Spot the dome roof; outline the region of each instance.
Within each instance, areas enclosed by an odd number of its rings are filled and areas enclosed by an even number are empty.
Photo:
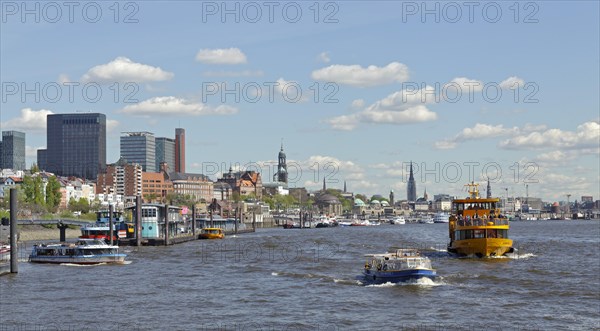
[[[338,204],[340,204],[340,201],[334,195],[328,194],[323,194],[318,197],[316,201],[317,201],[317,203]]]
[[[380,201],[376,200],[373,200],[369,203],[374,204],[380,204]]]
[[[365,206],[365,205],[364,201],[360,200],[362,199],[356,198],[354,201],[354,205],[357,206]]]
[[[388,201],[384,200],[382,202],[381,200],[381,205],[384,206],[389,206],[389,205]]]

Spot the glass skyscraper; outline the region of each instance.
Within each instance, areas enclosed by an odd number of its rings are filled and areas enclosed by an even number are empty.
[[[25,133],[17,131],[2,131],[2,145],[0,149],[1,156],[0,159],[0,168],[4,169],[25,170],[26,166],[25,153]]]
[[[38,156],[43,156],[38,162],[42,170],[49,171],[61,176],[72,176],[95,180],[99,172],[103,171],[106,166],[106,115],[98,113],[76,113],[72,114],[52,114],[47,116],[47,150],[38,152]]]
[[[156,171],[160,171],[160,163],[167,163],[169,172],[173,172],[175,169],[175,148],[176,144],[174,139],[163,137],[158,137],[155,139],[156,145],[156,166],[155,164]]]
[[[156,161],[155,138],[153,133],[147,132],[123,132],[120,138],[120,156],[125,159],[128,164],[132,164],[136,163],[141,165],[144,172],[156,172]]]

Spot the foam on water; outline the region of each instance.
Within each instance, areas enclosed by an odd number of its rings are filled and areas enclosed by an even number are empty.
[[[106,265],[107,263],[88,264],[84,264],[66,263],[60,263],[61,266],[78,267],[93,267],[102,265]]]

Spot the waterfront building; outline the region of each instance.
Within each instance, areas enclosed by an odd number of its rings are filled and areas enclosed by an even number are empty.
[[[186,172],[185,163],[185,129],[181,128],[176,128],[175,137],[175,169],[174,167],[175,172],[184,173]]]
[[[156,137],[155,140],[155,169],[161,169],[160,163],[166,163],[168,171],[172,171],[176,169],[175,164],[175,155],[176,143],[175,139],[163,137]]]
[[[71,176],[95,180],[98,173],[102,172],[106,164],[106,115],[98,113],[75,113],[73,114],[53,114],[47,115],[47,148],[37,154],[43,158],[37,160],[41,169],[54,173],[58,176]]]
[[[18,131],[2,131],[2,147],[0,150],[1,157],[0,158],[0,169],[26,170],[25,151],[25,133]]]
[[[317,196],[315,201],[315,205],[318,209],[319,213],[323,215],[342,215],[342,205],[338,198],[331,194],[325,193]]]
[[[22,177],[10,176],[12,177],[0,178],[0,198],[4,198],[6,192],[8,195],[8,190],[11,188],[16,188],[18,184],[19,186],[23,181]]]
[[[116,163],[108,165],[105,172],[98,174],[96,189],[96,194],[114,194],[122,196],[126,198],[131,198],[142,194],[142,176],[143,170],[141,165],[137,164],[128,164],[124,158],[120,158]]]
[[[213,182],[206,176],[202,174],[172,172],[168,172],[168,179],[172,182],[173,188],[173,193],[178,194],[191,196],[196,201],[211,202],[214,195],[213,189]]]
[[[230,185],[224,182],[216,182],[214,183],[213,184],[213,199],[215,199],[218,201],[226,201],[231,200],[232,194],[232,189]]]
[[[233,172],[232,168],[230,168],[228,173],[223,174],[223,177],[216,180],[219,182],[224,182],[230,185],[234,193],[238,193],[240,195],[247,195],[254,194],[258,200],[262,197],[263,186],[261,176],[259,172],[253,171],[243,171]]]
[[[126,160],[129,164],[140,164],[145,172],[157,172],[155,153],[155,138],[153,133],[147,132],[122,132],[120,139],[120,156]]]
[[[161,202],[166,201],[167,195],[174,192],[173,187],[173,183],[169,179],[167,173],[163,172],[142,172],[142,195],[144,202],[150,202],[159,201]]]
[[[409,179],[407,185],[407,200],[410,202],[414,202],[417,200],[416,189],[416,184],[413,173],[412,161],[410,165]]]

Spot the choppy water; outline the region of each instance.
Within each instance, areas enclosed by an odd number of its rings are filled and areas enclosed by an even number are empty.
[[[0,277],[0,330],[321,330],[600,330],[600,221],[537,221],[511,223],[511,236],[520,252],[513,257],[483,260],[450,258],[444,251],[447,235],[447,224],[412,224],[392,226],[309,229],[266,229],[217,241],[199,241],[168,247],[126,248],[131,264],[90,266],[42,265],[20,262],[18,274]],[[364,286],[357,278],[364,263],[363,254],[385,252],[391,246],[425,248],[440,276],[435,282],[426,281],[410,284]]]

